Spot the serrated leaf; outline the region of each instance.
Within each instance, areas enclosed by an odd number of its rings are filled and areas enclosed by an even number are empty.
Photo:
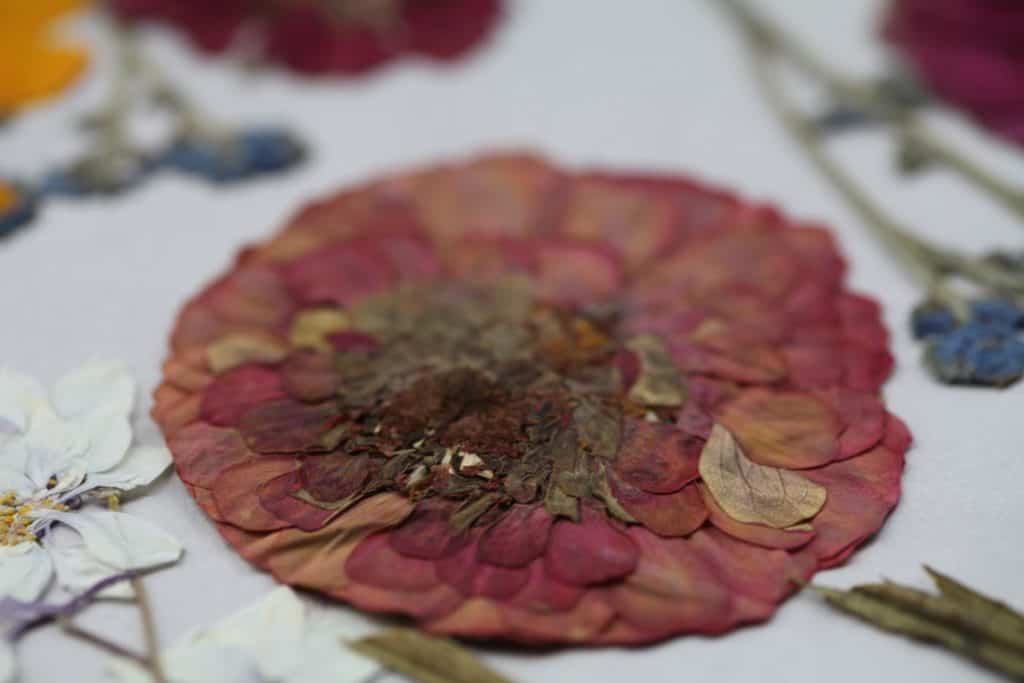
[[[404,675],[418,683],[512,683],[511,679],[506,678],[484,664],[473,652],[450,639],[431,636],[414,629],[402,628],[392,628],[348,643],[352,649],[379,662],[386,667]]]
[[[847,591],[821,587],[813,587],[831,604],[880,628],[940,644],[1014,678],[1024,679],[1024,616],[1003,603],[992,599],[946,576],[926,567],[940,591],[939,595],[889,582],[856,586]]]
[[[815,516],[824,505],[827,495],[825,488],[793,471],[758,464],[748,458],[730,431],[720,424],[716,423],[701,453],[699,464],[700,475],[715,501],[729,516],[739,522],[763,525],[778,529],[791,527]]]

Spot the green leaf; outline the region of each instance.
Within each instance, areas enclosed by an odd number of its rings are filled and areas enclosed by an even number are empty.
[[[418,630],[406,628],[392,628],[348,643],[352,649],[379,662],[387,668],[402,674],[419,683],[512,683],[512,681],[486,666],[473,652],[450,639],[430,636]]]
[[[939,591],[939,595],[889,582],[856,586],[848,591],[813,586],[831,604],[880,628],[939,644],[1014,678],[1024,679],[1024,616],[1003,603],[982,594],[926,566]]]

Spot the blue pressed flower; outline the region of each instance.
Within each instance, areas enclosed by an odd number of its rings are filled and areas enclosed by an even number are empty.
[[[243,180],[258,175],[286,170],[305,159],[305,148],[297,138],[287,131],[275,129],[252,129],[239,132],[223,139],[200,137],[187,137],[177,139],[168,150],[164,158],[165,164],[182,172],[203,177],[216,182],[230,182]]]
[[[1024,375],[1024,343],[1007,327],[973,320],[945,334],[933,337],[926,352],[926,360],[933,373],[942,381],[949,383],[961,383],[1002,386],[1012,383]]]
[[[36,213],[38,202],[37,195],[24,185],[0,179],[0,238],[9,235],[32,220]]]
[[[139,184],[154,167],[153,161],[141,153],[130,150],[124,150],[119,153],[86,157],[66,168],[53,171],[45,175],[41,181],[39,190],[41,194],[81,197],[99,194],[115,194],[129,189]]]
[[[985,299],[973,302],[971,306],[972,318],[979,322],[1014,328],[1024,326],[1024,309],[1012,301],[1001,299]]]
[[[913,336],[918,339],[950,332],[958,326],[958,322],[950,309],[945,305],[934,302],[924,302],[913,309],[911,320],[911,327]]]

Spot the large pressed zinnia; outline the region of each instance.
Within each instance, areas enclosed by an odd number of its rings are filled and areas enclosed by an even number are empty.
[[[169,439],[179,474],[231,545],[284,582],[320,591],[368,610],[406,613],[433,632],[534,642],[640,643],[686,632],[720,632],[768,617],[799,580],[841,561],[877,530],[896,502],[909,433],[877,398],[892,363],[876,303],[843,290],[843,264],[828,233],[684,179],[602,173],[569,174],[534,158],[508,155],[399,175],[340,193],[299,213],[276,239],[243,251],[234,268],[186,305],[177,323],[154,413]]]

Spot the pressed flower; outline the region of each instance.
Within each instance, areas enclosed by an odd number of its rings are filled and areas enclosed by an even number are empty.
[[[174,539],[144,519],[106,508],[109,497],[149,484],[169,465],[170,457],[165,447],[134,445],[129,419],[134,401],[135,383],[119,363],[92,361],[61,378],[49,394],[34,378],[8,370],[0,371],[0,596],[29,602],[40,597],[50,584],[55,572],[59,584],[72,591],[82,590],[113,574],[163,565],[178,560],[182,546]],[[70,545],[53,540],[50,529],[60,523],[80,535],[80,543]],[[109,593],[125,595],[125,585]]]
[[[842,561],[877,530],[896,502],[909,433],[877,396],[892,363],[876,303],[842,288],[844,264],[827,232],[682,178],[562,171],[536,158],[501,155],[384,178],[315,203],[298,214],[277,238],[245,250],[233,269],[187,304],[177,322],[153,413],[166,434],[180,476],[226,539],[247,558],[287,583],[314,589],[368,610],[405,613],[434,633],[540,642],[640,643],[688,632],[716,633],[768,617],[799,580]]]
[[[55,22],[86,4],[81,0],[5,0],[0,6],[0,117],[10,114],[25,106],[67,88],[88,62],[88,53],[81,47],[62,43],[54,37],[53,26]]]
[[[35,216],[37,208],[37,198],[31,190],[22,184],[0,179],[0,237],[4,237],[20,228],[32,220]]]
[[[169,23],[184,31],[200,49],[216,52],[229,48],[243,33],[247,49],[255,49],[263,57],[305,73],[362,73],[406,53],[418,54],[441,60],[458,57],[482,40],[489,32],[500,12],[500,0],[437,0],[430,2],[415,0],[274,0],[269,2],[253,0],[115,0],[110,5],[123,18],[156,20]]]
[[[200,176],[216,182],[231,182],[248,179],[253,176],[282,171],[298,164],[306,157],[305,148],[297,138],[285,130],[267,128],[243,130],[222,138],[183,137],[175,141],[168,150],[164,158],[164,164],[185,173]]]
[[[166,679],[172,683],[248,683],[252,681],[273,681],[277,683],[358,683],[369,680],[381,670],[377,664],[345,646],[344,641],[362,636],[372,630],[371,625],[354,613],[305,604],[289,587],[278,587],[260,601],[213,624],[194,629],[161,654],[161,666]],[[109,672],[115,683],[149,683],[153,675],[131,660],[116,658],[110,661]]]
[[[1001,0],[892,0],[884,24],[884,36],[910,63],[914,70],[937,95],[951,104],[966,111],[985,127],[1018,144],[1024,144],[1024,53],[1019,49],[1024,40],[1024,8],[1018,3]]]

